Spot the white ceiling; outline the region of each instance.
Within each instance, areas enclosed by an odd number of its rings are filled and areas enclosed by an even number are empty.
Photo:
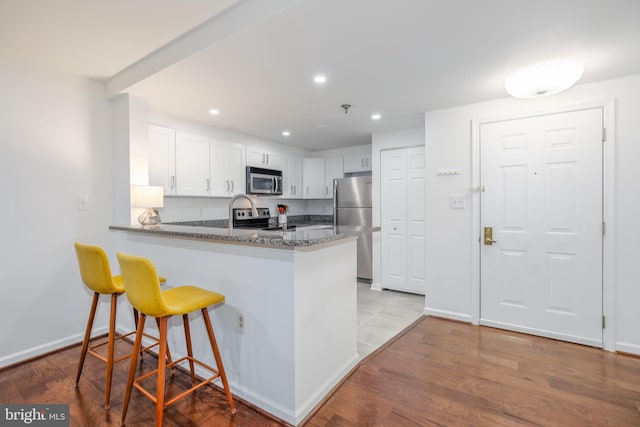
[[[215,43],[131,85],[127,91],[148,99],[153,109],[176,116],[307,149],[325,149],[369,143],[371,133],[422,125],[425,111],[504,97],[503,80],[511,70],[529,63],[560,56],[572,56],[582,61],[586,70],[580,84],[640,73],[640,0],[547,0],[525,1],[503,0],[307,0],[287,2],[287,9],[273,17],[238,29],[231,36],[219,38]],[[0,0],[0,40],[17,36],[16,50],[78,74],[97,77],[111,76],[180,33],[213,16],[212,26],[221,15],[214,16],[231,4],[260,5],[278,0],[210,1],[139,1],[123,0],[104,2],[81,0]],[[314,73],[324,72],[329,80],[322,88],[311,82]],[[382,119],[374,123],[369,117],[374,112],[382,113]],[[346,102],[353,106],[346,115],[339,106]],[[222,111],[215,117],[206,113],[212,106]],[[138,63],[150,62],[164,47]],[[60,8],[44,10],[41,6],[54,3]],[[291,137],[280,136],[283,129],[290,129]],[[40,49],[29,49],[34,42]]]

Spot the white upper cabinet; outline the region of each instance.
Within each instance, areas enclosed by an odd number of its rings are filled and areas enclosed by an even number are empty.
[[[148,143],[149,181],[149,185],[158,186],[163,186],[165,195],[176,195],[176,178],[175,141],[176,135],[175,130],[155,125],[149,125],[148,130]]]
[[[210,187],[210,196],[231,196],[245,192],[245,146],[241,144],[233,143],[214,139],[210,139],[210,164],[211,168],[210,173],[211,180]]]
[[[298,157],[290,157],[285,159],[286,161],[286,166],[283,170],[283,198],[290,198],[292,199],[303,198],[302,167],[302,158]]]
[[[339,158],[329,158],[325,159],[325,193],[324,198],[333,198],[333,180],[335,179],[344,178],[343,158]]]
[[[286,159],[282,155],[267,151],[254,147],[247,147],[246,152],[246,164],[249,165],[269,169],[273,169],[282,171],[286,166]]]
[[[303,188],[304,186],[303,198],[308,199],[320,199],[326,197],[327,189],[325,177],[325,159],[321,158],[303,158]]]
[[[176,195],[204,196],[208,196],[210,191],[211,184],[210,175],[210,161],[209,138],[203,136],[177,131],[176,136]]]
[[[361,154],[363,155],[344,157],[344,173],[371,171],[372,168],[371,163],[371,154]]]

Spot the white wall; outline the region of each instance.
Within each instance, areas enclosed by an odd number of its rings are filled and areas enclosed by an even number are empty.
[[[76,241],[107,246],[111,211],[111,104],[104,99],[104,85],[3,56],[0,61],[0,166],[3,207],[0,211],[0,220],[3,225],[0,265],[3,293],[0,299],[0,367],[82,340],[92,297],[80,280],[73,244]],[[88,211],[76,210],[77,195],[88,195]],[[101,305],[97,324],[104,327],[108,309]]]
[[[372,166],[373,196],[372,203],[373,207],[372,212],[372,222],[374,226],[381,226],[381,203],[380,196],[381,192],[380,175],[381,151],[385,150],[419,146],[424,144],[425,138],[425,129],[421,127],[403,130],[377,133],[372,135]],[[381,265],[381,250],[380,243],[381,233],[374,233],[373,238],[373,253],[374,263],[372,289],[381,289],[381,278],[379,265]]]
[[[521,115],[615,99],[615,136],[609,128],[609,143],[615,143],[615,218],[608,218],[608,235],[614,237],[615,243],[612,278],[615,295],[614,307],[615,323],[608,326],[614,329],[616,350],[640,354],[640,335],[637,331],[640,324],[640,310],[637,305],[640,300],[640,271],[637,267],[640,251],[637,243],[640,239],[640,229],[637,225],[637,218],[640,207],[640,170],[637,165],[640,153],[640,74],[629,77],[579,86],[559,95],[531,101],[521,101],[509,98],[425,113],[426,146],[427,282],[427,306],[429,311],[457,319],[470,320],[476,303],[471,297],[472,272],[471,213],[469,209],[452,211],[448,207],[448,196],[453,193],[470,194],[471,180],[471,120],[491,117]],[[463,172],[457,176],[436,176],[437,169],[459,169]]]

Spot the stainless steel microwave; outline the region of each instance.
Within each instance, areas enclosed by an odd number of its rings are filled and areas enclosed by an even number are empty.
[[[247,188],[246,193],[249,194],[274,195],[282,195],[282,171],[261,168],[249,166],[247,166],[246,173],[246,184]]]

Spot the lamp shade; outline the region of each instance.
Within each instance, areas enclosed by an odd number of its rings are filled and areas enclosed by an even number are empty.
[[[163,187],[159,186],[133,186],[134,197],[134,201],[135,207],[140,208],[159,208],[164,206],[164,200]]]
[[[508,77],[505,83],[505,89],[512,97],[523,99],[529,99],[552,95],[568,89],[574,85],[581,77],[583,73],[583,66],[572,60],[561,58],[559,59],[553,59],[531,64],[515,71]]]

